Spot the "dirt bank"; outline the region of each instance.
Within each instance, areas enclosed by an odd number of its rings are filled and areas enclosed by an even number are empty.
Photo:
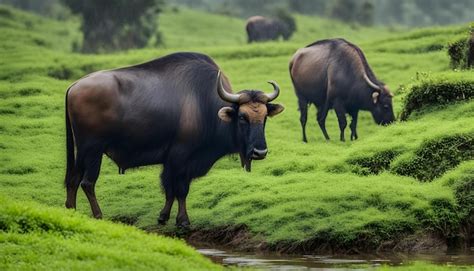
[[[157,228],[147,229],[147,231],[185,239],[189,244],[221,247],[230,249],[234,251],[274,252],[288,254],[367,254],[395,252],[414,253],[426,253],[441,252],[463,249],[458,242],[454,242],[434,233],[426,232],[422,232],[411,234],[407,234],[391,240],[370,240],[362,236],[357,240],[349,243],[343,244],[330,240],[326,240],[318,238],[292,242],[282,242],[270,243],[266,242],[262,236],[253,235],[245,225],[238,225],[236,226],[226,226],[210,229],[192,229],[188,231],[164,232]]]

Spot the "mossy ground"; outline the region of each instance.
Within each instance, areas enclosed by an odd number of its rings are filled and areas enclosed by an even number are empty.
[[[179,240],[148,234],[131,226],[119,225],[104,221],[95,221],[77,213],[28,202],[16,202],[8,197],[0,196],[0,269],[5,270],[148,270],[216,270],[222,269]]]
[[[387,84],[395,94],[394,104],[397,114],[402,110],[402,101],[412,86],[420,84],[427,78],[472,78],[471,71],[451,71],[445,47],[448,41],[457,39],[467,31],[467,25],[400,32],[371,28],[356,29],[324,20],[298,16],[298,32],[290,42],[274,42],[252,45],[245,44],[243,21],[186,10],[163,15],[162,24],[166,48],[151,48],[106,55],[81,55],[70,52],[73,40],[77,40],[77,22],[60,23],[9,9],[9,16],[0,11],[0,33],[3,37],[0,47],[0,192],[17,201],[32,200],[50,206],[62,207],[65,199],[63,180],[65,166],[64,94],[69,84],[91,71],[139,63],[177,50],[200,51],[212,56],[229,77],[235,90],[250,88],[270,90],[266,80],[276,80],[283,89],[278,101],[286,107],[284,113],[267,122],[266,136],[270,152],[266,160],[254,162],[252,173],[244,173],[236,156],[229,156],[218,161],[209,174],[192,184],[188,207],[193,227],[208,229],[228,225],[246,224],[253,237],[271,244],[287,243],[292,244],[312,239],[323,240],[337,247],[349,247],[363,244],[369,251],[383,242],[422,231],[432,231],[449,238],[457,235],[469,217],[472,195],[462,193],[455,187],[466,186],[472,188],[472,162],[461,160],[449,168],[449,182],[443,170],[429,182],[421,182],[414,177],[397,175],[391,168],[415,160],[425,143],[447,137],[474,134],[474,102],[468,100],[446,105],[427,107],[413,113],[407,121],[384,127],[375,125],[368,112],[361,113],[358,128],[359,140],[351,142],[337,141],[339,130],[334,112],[329,113],[327,128],[333,140],[326,142],[316,124],[314,107],[310,108],[308,127],[308,144],[302,142],[296,100],[288,73],[288,62],[295,50],[317,39],[340,36],[359,44],[377,76]],[[158,182],[160,166],[145,167],[129,171],[124,175],[118,175],[117,167],[105,157],[96,191],[106,219],[133,221],[139,228],[156,224],[156,217],[164,201]],[[180,24],[189,25],[181,16],[211,20],[222,29],[227,25],[234,30],[230,34],[178,28]],[[375,172],[360,175],[360,165],[353,164],[354,159],[372,159],[380,153],[397,153]],[[79,192],[78,213],[90,214],[89,205],[83,193]],[[34,22],[34,28],[25,26],[24,20]],[[162,231],[174,231],[174,226],[168,225]],[[39,44],[35,40],[39,36],[46,41]]]

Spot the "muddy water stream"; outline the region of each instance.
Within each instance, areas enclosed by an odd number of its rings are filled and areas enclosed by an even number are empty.
[[[385,264],[395,266],[408,265],[414,261],[420,261],[443,265],[447,264],[451,265],[472,266],[474,270],[474,253],[466,253],[460,254],[456,253],[450,254],[443,253],[427,254],[392,254],[343,256],[315,255],[281,255],[274,253],[260,253],[238,252],[227,250],[206,247],[202,245],[195,246],[200,253],[212,259],[215,262],[227,266],[252,267],[260,269],[273,270],[375,270],[380,266]]]

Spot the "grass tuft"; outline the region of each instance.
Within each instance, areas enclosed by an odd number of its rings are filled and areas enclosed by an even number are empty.
[[[388,170],[393,159],[401,153],[396,150],[389,149],[389,150],[380,151],[371,156],[367,157],[362,157],[350,158],[347,162],[355,166],[351,171],[355,173],[361,175],[378,174],[385,170]]]
[[[462,80],[458,81],[435,81],[425,82],[420,85],[415,85],[407,95],[404,100],[404,107],[399,118],[402,120],[407,120],[413,111],[420,110],[426,107],[437,105],[445,105],[453,102],[471,100],[474,96],[474,81],[470,80],[469,81]]]
[[[143,269],[166,270],[221,270],[221,267],[214,264],[180,241],[148,234],[134,228],[91,219],[75,213],[28,202],[18,202],[10,198],[0,195],[0,270],[29,269],[33,266],[38,270],[55,270],[59,269],[78,270],[95,270],[99,269],[116,270],[132,270]]]
[[[416,151],[413,156],[407,159],[397,161],[392,170],[394,173],[406,176],[411,176],[421,181],[430,181],[442,175],[447,171],[459,165],[462,161],[474,159],[474,134],[458,134],[460,135],[446,136],[430,140],[423,143]]]

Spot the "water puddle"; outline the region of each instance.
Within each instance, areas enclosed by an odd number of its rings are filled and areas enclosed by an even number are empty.
[[[360,255],[348,256],[310,255],[279,255],[275,253],[258,253],[236,252],[212,248],[198,248],[197,250],[202,254],[210,258],[215,262],[227,266],[252,267],[260,269],[271,270],[336,270],[340,271],[345,270],[373,270],[382,265],[390,265],[395,266],[406,265],[414,261],[422,261],[436,264],[465,265],[474,265],[474,254],[409,254]]]

